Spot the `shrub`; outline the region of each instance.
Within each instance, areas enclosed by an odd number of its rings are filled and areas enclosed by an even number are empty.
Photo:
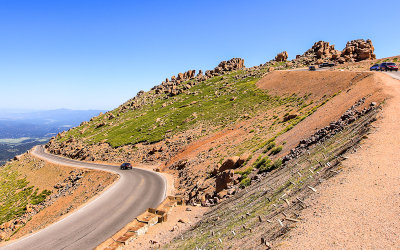
[[[265,153],[266,153],[277,145],[276,144],[273,140],[272,142],[269,142],[266,147],[264,151],[262,152]]]
[[[242,171],[237,171],[234,173],[239,174],[241,175],[241,178],[242,180],[247,178],[249,174],[253,171],[253,167],[248,167],[248,168]]]
[[[273,141],[272,141],[267,145],[267,149],[269,150],[275,147],[276,145],[277,144]]]
[[[282,151],[283,148],[281,144],[280,146],[275,147],[271,150],[270,155],[275,155]]]
[[[282,161],[283,160],[279,159],[275,161],[274,162],[272,165],[272,169],[276,169],[282,166]]]
[[[248,178],[243,179],[240,183],[240,187],[243,188],[244,188],[250,185],[251,183],[251,179],[247,177]]]
[[[267,165],[268,165],[272,162],[271,161],[267,156],[263,158],[258,160],[254,163],[254,168],[255,166],[258,170],[259,169],[264,166]]]
[[[45,200],[47,196],[51,194],[51,191],[49,190],[44,190],[39,194],[37,196],[37,193],[38,189],[36,189],[32,195],[31,198],[32,198],[31,202],[34,206],[35,205],[39,204]]]

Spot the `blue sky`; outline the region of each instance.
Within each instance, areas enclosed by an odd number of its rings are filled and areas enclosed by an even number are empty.
[[[374,42],[376,57],[385,57],[400,54],[400,44],[399,19],[400,1],[285,1],[179,1],[67,0],[25,0],[0,0],[0,82],[1,86],[0,109],[53,109],[60,108],[83,109],[112,109],[135,95],[140,90],[148,90],[166,78],[189,69],[212,69],[221,61],[236,57],[244,58],[247,67],[264,63],[283,50],[288,51],[290,58],[303,53],[317,41],[324,40],[335,44],[337,49],[343,49],[347,41],[360,38],[369,38]]]

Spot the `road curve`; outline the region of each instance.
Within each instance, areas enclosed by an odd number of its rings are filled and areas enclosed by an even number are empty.
[[[150,207],[156,207],[162,202],[166,195],[166,189],[167,187],[165,178],[160,174],[142,169],[122,170],[115,166],[81,162],[49,154],[40,146],[35,148],[32,153],[36,156],[50,162],[74,167],[85,168],[109,171],[120,175],[120,179],[99,196],[84,206],[63,219],[53,224],[38,232],[20,239],[1,248],[2,250],[27,249],[92,249],[107,239],[114,234],[140,214]]]

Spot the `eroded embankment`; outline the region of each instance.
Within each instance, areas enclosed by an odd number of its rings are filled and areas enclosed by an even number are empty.
[[[357,249],[365,248],[370,249],[394,249],[399,247],[400,221],[399,215],[400,201],[399,192],[400,188],[399,153],[400,149],[399,140],[400,120],[399,116],[400,110],[400,81],[393,79],[379,72],[380,76],[379,82],[386,94],[390,97],[386,102],[382,111],[372,131],[356,150],[358,151],[350,156],[343,163],[343,173],[322,184],[318,193],[312,195],[305,201],[312,205],[301,213],[301,217],[305,219],[280,243],[281,249],[336,249],[340,248]]]

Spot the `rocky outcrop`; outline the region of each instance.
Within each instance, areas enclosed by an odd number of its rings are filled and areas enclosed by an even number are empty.
[[[275,61],[280,62],[282,62],[287,61],[288,57],[288,53],[285,51],[282,52],[276,55],[278,56],[275,57]]]
[[[323,62],[332,62],[339,63],[350,62],[354,62],[371,59],[375,59],[374,48],[371,40],[357,39],[359,40],[354,40],[347,43],[343,51],[336,50],[334,45],[330,45],[329,42],[321,41],[316,42],[313,46],[302,55],[297,55],[293,62],[294,66],[298,67],[304,65],[319,64]]]
[[[216,193],[218,193],[226,189],[232,185],[233,185],[234,177],[234,171],[230,169],[219,173],[216,177]]]
[[[168,78],[159,85],[154,86],[151,90],[154,90],[154,93],[150,93],[139,92],[137,96],[126,103],[120,107],[122,112],[125,112],[126,110],[139,108],[146,104],[155,99],[158,95],[167,94],[167,96],[173,96],[178,95],[187,91],[197,84],[210,78],[216,76],[222,75],[232,71],[244,68],[244,59],[238,58],[232,58],[231,60],[225,61],[220,62],[218,66],[212,70],[207,70],[204,75],[200,69],[198,74],[196,76],[196,70],[189,70],[183,73],[178,73],[178,75]]]
[[[341,57],[347,62],[356,62],[364,60],[375,59],[376,59],[376,55],[374,53],[374,47],[371,40],[366,40],[360,39],[358,40],[354,40],[347,43],[345,48],[344,49],[341,54]]]
[[[240,159],[239,156],[232,156],[234,157],[230,157],[222,163],[223,164],[219,167],[218,172],[222,172],[229,169],[234,169],[240,167],[240,165],[244,162],[240,162],[239,159]]]
[[[334,45],[330,45],[329,42],[321,41],[317,41],[319,42],[314,43],[314,45],[302,55],[297,55],[295,59],[293,61],[295,65],[307,65],[321,63],[325,61],[337,60],[340,56],[341,52],[337,50],[336,50]]]
[[[231,60],[225,61],[220,62],[219,65],[212,70],[208,70],[205,72],[205,76],[208,78],[215,76],[222,75],[231,71],[232,71],[244,68],[244,59],[238,58],[232,58]]]

